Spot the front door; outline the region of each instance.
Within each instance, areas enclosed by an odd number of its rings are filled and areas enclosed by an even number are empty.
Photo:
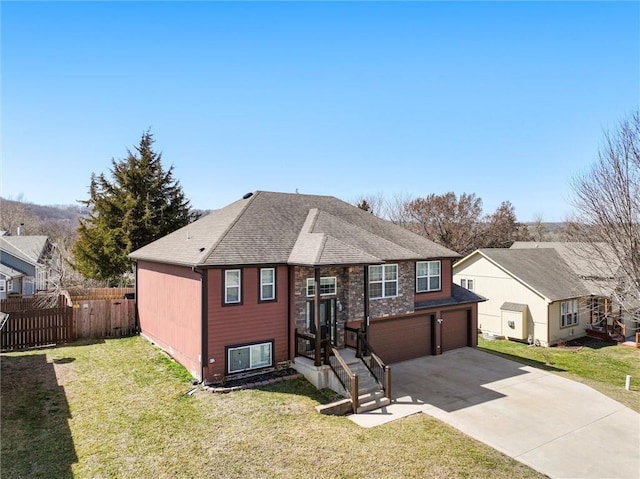
[[[321,337],[323,338],[328,337],[331,343],[335,345],[337,339],[336,316],[336,302],[335,297],[331,299],[324,299],[320,300],[320,319]],[[315,334],[314,307],[314,300],[307,301],[306,314],[306,328],[308,333]]]

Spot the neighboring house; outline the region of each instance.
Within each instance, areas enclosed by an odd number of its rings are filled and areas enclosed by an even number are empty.
[[[509,249],[481,249],[473,252],[454,265],[454,282],[488,299],[478,307],[478,329],[485,333],[547,346],[585,336],[588,330],[609,322],[610,326],[614,324],[610,293],[615,281],[611,271],[616,271],[616,266],[604,265],[606,261],[590,253],[589,245],[582,243],[537,243],[517,242]]]
[[[343,348],[355,331],[362,330],[377,354],[388,363],[477,344],[477,303],[481,298],[452,283],[452,262],[459,254],[333,197],[257,191],[132,253],[130,257],[136,261],[136,294],[141,334],[165,350],[200,380],[214,382],[231,375],[256,371],[290,361],[296,366],[296,351],[311,338],[311,351],[318,351],[319,338],[327,338],[336,348]],[[321,367],[321,358],[315,353],[315,367]]]
[[[59,259],[56,249],[47,236],[38,235],[34,236],[12,236],[5,234],[0,236],[0,299],[4,299],[11,294],[31,295],[37,292],[49,290],[53,285],[55,274],[58,268]]]

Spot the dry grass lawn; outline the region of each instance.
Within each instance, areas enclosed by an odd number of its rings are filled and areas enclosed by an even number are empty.
[[[430,417],[420,414],[372,429],[363,429],[343,417],[320,416],[313,407],[328,399],[304,380],[287,381],[259,390],[249,390],[220,395],[199,390],[191,396],[185,394],[191,388],[184,370],[143,339],[134,337],[96,343],[5,354],[1,358],[1,418],[2,424],[1,465],[2,477],[21,478],[200,478],[278,478],[535,478],[544,476]]]

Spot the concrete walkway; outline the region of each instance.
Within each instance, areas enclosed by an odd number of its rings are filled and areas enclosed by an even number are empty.
[[[352,421],[364,427],[372,427],[420,412],[429,414],[482,442],[555,479],[565,478],[588,479],[640,478],[640,415],[628,408],[585,385],[472,348],[464,348],[441,355],[410,360],[392,365],[392,405],[364,414],[348,416]]]

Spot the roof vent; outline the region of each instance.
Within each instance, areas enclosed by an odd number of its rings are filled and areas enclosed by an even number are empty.
[[[253,194],[253,192],[249,192],[247,193],[241,198],[246,199],[247,199],[251,197]]]
[[[203,248],[202,246],[200,249],[199,247],[199,252],[204,252],[205,250],[204,246]]]

